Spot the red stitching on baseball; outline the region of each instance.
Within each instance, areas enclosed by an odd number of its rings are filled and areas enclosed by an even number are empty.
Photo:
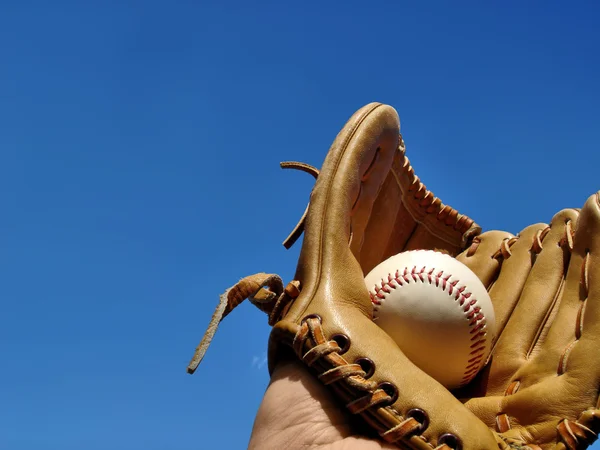
[[[475,347],[478,345],[484,344],[485,343],[485,339],[481,339],[481,340],[474,342],[476,343],[471,344],[470,348],[474,348]],[[482,335],[485,335],[485,333],[482,333]]]
[[[451,274],[444,276],[443,269],[434,275],[435,267],[427,271],[425,266],[418,270],[416,265],[410,271],[407,266],[402,273],[398,270],[393,274],[389,273],[386,279],[382,278],[380,285],[375,285],[373,291],[369,291],[370,298],[375,310],[381,305],[381,301],[393,290],[406,284],[420,280],[439,287],[453,297],[465,313],[465,317],[469,320],[469,324],[472,344],[470,345],[472,358],[468,360],[462,380],[463,384],[469,381],[474,374],[478,372],[484,354],[487,331],[481,329],[486,325],[486,319],[480,307],[475,306],[477,302],[476,298],[471,299],[472,292],[465,292],[466,286],[457,287],[461,280],[449,281]]]

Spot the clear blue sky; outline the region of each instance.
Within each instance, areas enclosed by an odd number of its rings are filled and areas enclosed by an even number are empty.
[[[0,4],[0,266],[2,303],[0,393],[0,448],[12,450],[164,450],[245,447],[268,377],[264,359],[269,329],[264,315],[245,304],[222,324],[202,366],[193,377],[184,371],[222,291],[243,276],[261,271],[277,272],[288,281],[294,272],[299,245],[288,252],[280,245],[304,210],[313,180],[306,174],[279,170],[281,160],[299,160],[320,166],[335,135],[354,111],[372,100],[387,103],[398,109],[410,158],[422,179],[442,200],[474,218],[481,226],[517,232],[530,223],[548,220],[563,207],[578,207],[599,188],[598,125],[600,117],[600,8],[590,2],[501,2],[495,7],[476,2],[427,2],[418,7],[404,2],[59,2],[23,1]]]

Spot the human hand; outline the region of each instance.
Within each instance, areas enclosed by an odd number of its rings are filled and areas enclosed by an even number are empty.
[[[291,450],[300,449],[339,450],[346,449],[369,450],[396,449],[397,447],[374,438],[366,437],[367,430],[357,417],[350,415],[322,384],[299,362],[283,360],[276,367],[256,417],[248,449],[282,449]],[[365,429],[365,435],[359,434]]]

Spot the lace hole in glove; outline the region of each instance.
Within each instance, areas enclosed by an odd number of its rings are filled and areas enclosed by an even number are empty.
[[[350,346],[350,338],[347,336],[343,334],[337,334],[333,336],[332,337],[332,341],[333,340],[337,343],[340,348],[340,351],[338,352],[340,355],[345,353],[349,350]]]
[[[393,404],[398,398],[399,394],[398,390],[396,386],[389,382],[384,382],[380,384],[379,383],[378,388],[383,390],[388,395],[392,398],[384,403],[388,404]]]
[[[322,322],[322,318],[317,314],[311,314],[309,315],[308,315],[302,319],[301,324],[303,324],[308,321],[308,320],[313,318],[318,320],[321,324]]]
[[[426,412],[418,408],[414,408],[408,411],[407,416],[412,418],[421,424],[419,428],[417,434],[421,434],[428,428],[429,424],[429,418]]]
[[[451,448],[455,450],[462,450],[462,443],[458,437],[453,434],[449,433],[447,433],[439,437],[438,444],[439,445],[440,445],[444,444]]]
[[[360,365],[365,374],[364,378],[367,379],[371,377],[374,373],[375,371],[375,364],[371,359],[364,357],[356,360],[356,364]]]

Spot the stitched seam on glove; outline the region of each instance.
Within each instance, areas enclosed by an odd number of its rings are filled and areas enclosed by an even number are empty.
[[[401,168],[402,173],[409,181],[408,189],[405,191],[399,178],[400,174],[393,170],[392,171],[397,182],[403,192],[408,199],[407,205],[412,209],[417,209],[421,215],[430,215],[435,214],[438,221],[444,225],[449,226],[462,233],[465,233],[472,228],[475,222],[467,216],[461,214],[456,210],[448,205],[444,205],[439,198],[434,195],[421,181],[419,177],[415,175],[415,171],[406,155],[406,147],[401,134],[399,140],[398,150],[402,159]]]

